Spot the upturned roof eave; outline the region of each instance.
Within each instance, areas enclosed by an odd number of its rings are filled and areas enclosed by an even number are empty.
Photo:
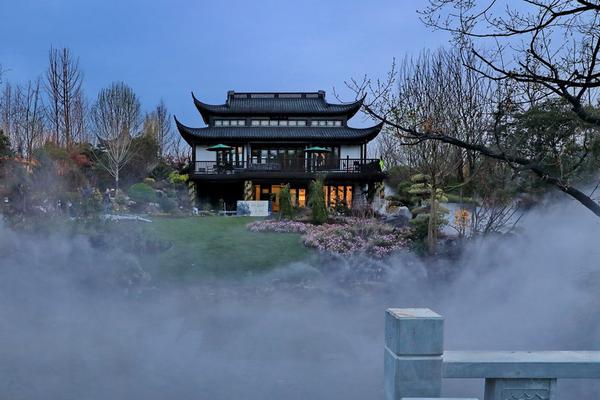
[[[204,123],[208,124],[209,122],[209,116],[214,114],[215,113],[210,110],[215,107],[215,106],[205,103],[204,103],[197,99],[192,90],[191,94],[195,105],[201,115],[204,122]]]
[[[308,117],[313,116],[344,116],[348,119],[352,118],[359,111],[363,104],[365,97],[360,98],[353,102],[334,104],[325,101],[325,110],[306,111],[286,110],[277,111],[269,110],[232,110],[229,103],[219,104],[218,105],[205,103],[196,98],[193,92],[191,92],[192,97],[195,105],[202,117],[204,122],[208,125],[210,116],[256,116],[283,115],[304,116]]]
[[[282,128],[269,127],[261,128],[244,127],[228,128],[217,128],[213,127],[197,128],[192,128],[184,125],[175,118],[176,126],[183,139],[189,144],[206,143],[228,141],[267,142],[279,141],[286,142],[301,141],[329,143],[365,143],[375,139],[383,127],[383,122],[369,128],[318,128],[302,127],[288,128],[289,132],[300,133],[307,131],[330,129],[329,132],[337,133],[336,130],[340,130],[340,133],[345,132],[350,132],[354,135],[333,137],[319,136],[301,135],[285,137],[283,134],[279,136],[275,135],[270,136],[248,135],[250,130],[256,132],[272,130],[275,133]],[[231,133],[232,131],[239,132],[239,135],[231,135],[231,134],[219,136],[214,134],[220,132],[227,133]]]

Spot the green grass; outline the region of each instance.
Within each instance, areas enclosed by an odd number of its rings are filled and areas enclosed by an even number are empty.
[[[160,275],[165,278],[180,278],[187,279],[213,277],[239,277],[270,270],[278,266],[306,258],[311,251],[304,247],[298,234],[266,233],[254,233],[246,229],[246,225],[257,219],[248,217],[198,217],[176,218],[154,218],[152,223],[145,224],[144,229],[148,234],[157,239],[168,241],[172,244],[170,249],[151,258],[148,263],[154,265]]]

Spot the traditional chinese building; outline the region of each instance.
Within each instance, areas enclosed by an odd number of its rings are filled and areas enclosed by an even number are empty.
[[[326,201],[329,206],[343,205],[350,207],[372,199],[381,186],[384,176],[378,160],[367,158],[367,144],[381,132],[382,124],[366,128],[353,128],[348,126],[348,122],[360,109],[363,100],[345,104],[327,103],[324,91],[314,92],[300,92],[239,93],[229,90],[225,104],[212,105],[202,102],[192,95],[194,103],[207,127],[193,128],[184,125],[175,119],[179,131],[184,140],[192,147],[192,162],[190,178],[195,183],[198,202],[216,204],[221,200],[225,202],[227,209],[235,209],[237,200],[273,200],[273,210],[277,211],[279,203],[279,192],[282,185],[289,184],[293,203],[300,208],[307,205],[309,182],[321,175],[324,179]]]

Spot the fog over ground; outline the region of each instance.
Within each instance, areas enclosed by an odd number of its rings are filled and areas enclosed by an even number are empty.
[[[265,275],[187,285],[163,285],[145,274],[143,262],[135,255],[95,248],[84,238],[67,239],[58,235],[25,235],[0,226],[0,398],[25,399],[383,399],[383,316],[386,307],[429,307],[446,316],[446,349],[559,350],[600,350],[600,220],[573,204],[562,204],[531,212],[522,222],[522,231],[511,237],[490,237],[472,244],[457,260],[425,264],[410,254],[401,254],[381,263],[355,257],[348,259],[315,256],[307,261],[283,266]],[[599,383],[563,383],[563,399],[598,399]],[[447,382],[446,395],[481,395],[482,380],[475,383]],[[224,254],[223,269],[230,262]]]

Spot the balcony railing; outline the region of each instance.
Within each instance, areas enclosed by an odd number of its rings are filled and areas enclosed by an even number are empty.
[[[288,172],[303,173],[335,172],[346,173],[366,173],[381,172],[380,164],[378,159],[356,159],[348,158],[321,160],[303,159],[262,160],[261,162],[245,161],[224,162],[208,161],[196,161],[194,167],[193,173],[196,175],[217,175],[247,173],[257,172],[264,173]]]

